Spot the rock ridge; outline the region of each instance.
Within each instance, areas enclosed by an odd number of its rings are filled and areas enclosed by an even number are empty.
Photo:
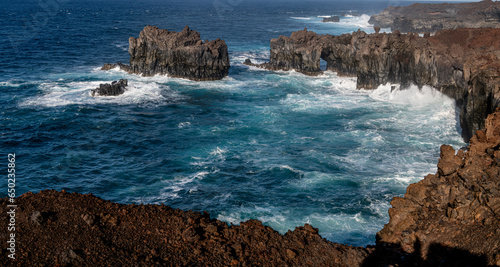
[[[425,33],[426,32],[434,32],[445,29],[470,28],[500,28],[500,2],[496,1],[486,0],[481,2],[461,3],[452,4],[448,3],[436,4],[428,4],[416,3],[409,6],[404,6],[390,7],[381,12],[380,14],[371,16],[369,23],[375,26],[385,28],[391,28],[392,31]]]
[[[180,32],[170,31],[153,26],[148,25],[141,32],[138,38],[130,37],[129,44],[130,64],[107,64],[103,66],[102,70],[107,70],[118,67],[132,74],[137,74],[145,76],[153,76],[157,74],[199,81],[208,81],[221,79],[228,75],[230,65],[227,45],[224,40],[218,39],[210,41],[206,40],[202,41],[198,32],[192,30],[187,26]]]
[[[484,119],[500,105],[500,38],[500,29],[462,29],[438,31],[434,36],[421,37],[416,34],[386,33],[368,34],[362,31],[337,36],[321,35],[305,30],[292,32],[291,37],[281,36],[270,41],[270,62],[257,65],[247,62],[245,64],[257,66],[270,70],[294,70],[309,75],[321,75],[320,62],[321,58],[327,62],[327,70],[335,71],[340,76],[357,76],[357,88],[374,89],[383,84],[400,84],[404,88],[413,84],[420,86],[429,85],[455,100],[460,110],[460,122],[463,138],[467,142],[477,130],[484,128]]]

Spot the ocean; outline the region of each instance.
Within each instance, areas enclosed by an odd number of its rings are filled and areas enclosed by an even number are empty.
[[[436,171],[440,144],[451,144],[456,150],[466,145],[461,138],[454,101],[429,87],[392,91],[389,84],[374,90],[356,90],[356,78],[340,77],[331,71],[313,78],[293,71],[272,72],[242,65],[246,57],[259,64],[269,59],[269,40],[305,28],[321,34],[341,34],[361,30],[374,32],[368,21],[369,17],[390,5],[408,5],[412,2],[394,1],[252,1],[234,0],[192,1],[65,0],[15,1],[8,0],[1,3],[0,54],[1,152],[7,167],[7,153],[16,153],[16,194],[51,189],[93,194],[104,199],[122,203],[163,204],[186,210],[207,211],[214,218],[235,224],[254,218],[282,233],[308,223],[319,229],[321,235],[331,241],[363,246],[375,243],[375,235],[389,219],[388,214],[391,198],[404,195],[407,186]],[[142,77],[118,70],[100,71],[104,63],[128,62],[128,37],[137,37],[146,24],[181,32],[185,25],[201,33],[202,39],[223,39],[228,43],[231,65],[229,76],[220,81],[198,82],[164,76]],[[114,97],[91,97],[90,91],[99,85],[123,78],[128,79],[130,87],[125,94]],[[0,197],[7,197],[7,171],[1,181]],[[340,15],[340,23],[321,23],[322,17]]]

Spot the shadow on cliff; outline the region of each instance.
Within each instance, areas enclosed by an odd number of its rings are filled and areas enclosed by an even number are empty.
[[[401,246],[387,243],[380,243],[375,246],[375,251],[371,255],[366,258],[361,266],[365,267],[376,266],[431,266],[454,267],[458,266],[469,267],[488,267],[486,256],[482,255],[481,256],[475,255],[466,250],[448,247],[440,244],[434,243],[429,245],[428,251],[425,259],[421,257],[422,247],[422,243],[418,240],[413,253],[408,253],[404,252]]]

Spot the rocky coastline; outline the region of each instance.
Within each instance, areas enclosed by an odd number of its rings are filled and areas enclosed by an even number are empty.
[[[484,128],[484,121],[500,104],[500,29],[487,29],[462,29],[438,31],[435,35],[422,37],[416,34],[401,34],[400,32],[368,34],[362,31],[337,36],[327,35],[320,35],[306,29],[294,32],[288,37],[284,35],[270,41],[270,62],[257,65],[247,61],[246,64],[272,70],[294,70],[309,75],[321,75],[320,62],[321,58],[327,62],[327,70],[335,71],[341,76],[357,76],[357,88],[374,89],[383,84],[400,84],[403,89],[413,84],[419,86],[429,85],[455,100],[460,110],[460,122],[463,138],[467,142],[477,130]]]
[[[101,70],[109,70],[117,67],[130,73],[145,76],[164,75],[168,75],[172,77],[183,78],[198,81],[205,81],[220,80],[228,75],[230,65],[227,45],[224,40],[218,39],[210,41],[206,40],[202,41],[198,32],[192,30],[187,26],[180,32],[170,31],[153,26],[146,26],[141,32],[138,38],[129,37],[129,45],[130,63],[127,65],[121,63],[113,64],[105,64]]]
[[[353,247],[328,241],[320,236],[317,229],[307,224],[283,235],[255,220],[250,220],[237,225],[232,225],[210,218],[208,213],[178,210],[162,205],[125,205],[103,200],[92,195],[45,190],[38,193],[27,193],[15,199],[17,206],[15,224],[16,230],[15,261],[9,258],[8,242],[0,244],[0,255],[7,266],[136,266],[305,266],[500,266],[500,108],[486,119],[486,128],[477,132],[467,149],[456,152],[449,146],[443,144],[437,173],[409,186],[404,197],[394,197],[389,212],[390,220],[378,234],[375,246]],[[2,198],[0,202],[0,212],[5,215],[9,211],[8,198]],[[5,225],[9,224],[7,216],[0,216],[0,222]],[[7,231],[2,231],[0,235],[7,241]]]
[[[470,28],[500,28],[500,22],[499,18],[500,10],[500,1],[485,0],[480,2],[460,3],[425,4],[419,3],[413,4],[409,6],[403,6],[389,7],[377,15],[374,15],[370,18],[369,23],[382,28],[391,28],[392,31],[398,31],[406,33],[411,32],[417,33],[434,32],[445,29]]]

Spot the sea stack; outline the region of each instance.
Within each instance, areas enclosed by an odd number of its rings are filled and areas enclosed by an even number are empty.
[[[153,26],[146,26],[140,34],[138,38],[130,37],[129,42],[130,65],[116,64],[106,64],[103,68],[103,71],[114,67],[118,67],[132,74],[137,74],[145,76],[152,76],[157,74],[199,81],[208,81],[221,79],[228,75],[230,65],[227,46],[224,40],[218,39],[210,41],[202,41],[198,32],[192,30],[187,26],[180,32],[170,31]]]

